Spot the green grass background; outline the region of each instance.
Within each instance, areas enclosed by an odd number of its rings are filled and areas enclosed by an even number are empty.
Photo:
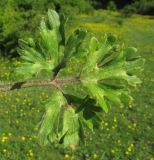
[[[153,17],[135,15],[130,18],[124,18],[117,12],[106,11],[98,10],[91,15],[81,14],[69,23],[69,32],[77,27],[83,27],[90,31],[89,37],[94,35],[100,39],[106,33],[115,33],[117,36],[120,43],[125,43],[126,46],[132,46],[137,47],[139,54],[146,59],[145,69],[140,76],[143,82],[138,89],[132,88],[134,100],[134,103],[123,108],[113,106],[110,110],[108,114],[104,114],[102,118],[102,125],[100,130],[95,133],[91,133],[87,130],[87,136],[85,144],[78,147],[73,147],[68,150],[58,149],[54,146],[50,146],[42,147],[37,144],[37,129],[36,125],[40,120],[44,111],[43,101],[50,95],[51,90],[49,89],[38,88],[30,89],[25,89],[18,91],[13,91],[6,93],[0,93],[0,160],[60,160],[64,159],[75,160],[91,160],[95,159],[102,160],[154,160],[154,21]],[[14,68],[20,63],[17,59],[10,60],[0,57],[0,80],[6,82],[11,80],[15,82],[16,78],[13,72]]]

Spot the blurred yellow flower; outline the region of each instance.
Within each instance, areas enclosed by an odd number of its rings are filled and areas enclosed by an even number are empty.
[[[97,157],[97,154],[93,154],[93,159],[97,159],[98,155]]]
[[[12,136],[12,133],[8,133],[9,136]]]
[[[67,159],[69,158],[69,155],[67,154],[65,154],[64,158]]]
[[[6,142],[8,139],[8,137],[7,136],[3,136],[1,142],[2,140],[2,143]]]
[[[117,119],[114,115],[114,121],[116,124],[117,120]]]
[[[132,148],[131,150],[131,147],[128,147],[128,151],[131,152]]]
[[[31,136],[29,139],[31,142],[33,140]]]
[[[115,154],[115,150],[113,148],[111,151],[112,154]]]
[[[126,151],[125,154],[128,155],[129,153],[130,152]]]
[[[23,136],[22,138],[21,136],[21,140],[24,141],[27,139]]]
[[[76,150],[76,146],[74,145],[70,145],[70,149],[71,147],[72,151],[75,151]]]

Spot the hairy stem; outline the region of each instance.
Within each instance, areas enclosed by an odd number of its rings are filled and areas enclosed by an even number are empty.
[[[56,88],[59,88],[59,85],[72,83],[76,83],[80,82],[80,78],[78,77],[73,77],[75,78],[66,79],[62,79],[46,80],[37,80],[33,81],[17,82],[9,84],[4,84],[0,85],[0,92],[4,92],[13,90],[18,89],[26,88],[35,87],[51,86],[52,86]]]

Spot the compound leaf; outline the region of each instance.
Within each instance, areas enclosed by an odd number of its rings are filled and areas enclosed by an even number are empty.
[[[81,137],[80,133],[84,125],[92,131],[100,125],[102,115],[102,111],[108,112],[111,105],[123,106],[123,104],[131,104],[133,99],[130,95],[130,86],[136,87],[142,81],[136,76],[143,70],[144,60],[140,56],[136,55],[137,49],[133,47],[126,47],[123,45],[117,45],[116,36],[111,34],[105,35],[102,41],[98,41],[96,37],[91,38],[87,48],[85,46],[84,42],[87,32],[83,29],[76,29],[66,40],[65,29],[65,24],[66,20],[64,15],[59,16],[54,10],[48,10],[48,21],[42,20],[40,26],[40,39],[38,44],[31,37],[27,41],[19,40],[20,47],[19,51],[21,55],[22,62],[18,67],[16,72],[29,79],[37,75],[42,71],[46,71],[52,80],[51,81],[56,88],[56,89],[51,96],[45,106],[46,112],[42,120],[38,137],[41,144],[45,145],[49,143],[63,143],[64,148],[73,145],[77,145]]]

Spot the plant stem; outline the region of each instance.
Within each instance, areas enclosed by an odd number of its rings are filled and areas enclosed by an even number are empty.
[[[51,86],[52,86],[56,88],[59,88],[59,85],[73,83],[78,83],[80,82],[80,78],[78,77],[73,77],[75,78],[66,79],[62,79],[46,80],[36,80],[32,81],[18,82],[13,83],[9,84],[4,84],[0,85],[0,92],[4,92],[13,90],[18,89],[26,88],[35,87]]]

